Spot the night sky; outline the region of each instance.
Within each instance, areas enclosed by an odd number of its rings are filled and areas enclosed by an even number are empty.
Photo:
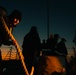
[[[33,26],[37,26],[39,35],[42,42],[43,39],[47,39],[47,0],[0,0],[0,5],[5,7],[7,11],[7,15],[8,15],[15,9],[17,9],[21,11],[22,13],[22,19],[21,21],[16,28],[14,28],[13,34],[16,39],[21,47],[23,40],[23,39],[25,35],[29,32],[31,27]],[[52,34],[58,33],[61,36],[59,37],[63,37],[67,40],[66,44],[67,48],[72,48],[74,44],[73,44],[72,40],[74,39],[76,26],[76,1],[74,0],[49,0],[49,34],[53,33]]]

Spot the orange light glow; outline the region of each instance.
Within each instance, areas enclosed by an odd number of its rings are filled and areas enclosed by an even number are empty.
[[[15,18],[14,19],[14,25],[17,25],[19,22],[19,20]]]
[[[12,49],[11,51],[10,47],[2,47],[1,50],[2,60],[14,60],[12,59],[18,60],[19,58],[18,54],[16,50],[17,49]]]

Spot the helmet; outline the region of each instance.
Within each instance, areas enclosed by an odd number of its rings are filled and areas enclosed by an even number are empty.
[[[17,20],[21,21],[22,15],[20,11],[15,9],[9,16],[9,17],[19,19]]]
[[[54,37],[59,38],[60,38],[59,34],[54,34]]]

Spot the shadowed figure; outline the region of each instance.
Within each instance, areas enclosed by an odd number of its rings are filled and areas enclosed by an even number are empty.
[[[55,55],[56,46],[60,37],[59,34],[55,34],[51,36],[49,36],[51,37],[47,39],[47,49],[51,50],[49,51],[47,51],[46,55]]]
[[[21,12],[15,9],[16,10],[13,10],[11,14],[7,16],[7,12],[5,8],[0,6],[0,47],[2,44],[7,45],[11,45],[12,44],[12,40],[10,40],[10,38],[7,34],[6,30],[4,29],[3,24],[1,18],[2,17],[3,17],[7,25],[7,26],[11,33],[13,32],[14,27],[16,27],[19,22],[20,22],[22,17]],[[4,13],[6,14],[3,14]]]
[[[58,43],[59,35],[60,34],[53,34],[55,35],[47,39],[47,45],[50,50],[51,48],[51,51],[55,51],[57,43]]]
[[[44,38],[41,44],[42,49],[47,49],[47,44],[45,39]]]
[[[68,53],[67,48],[65,44],[66,40],[65,38],[61,38],[61,40],[57,45],[56,51],[61,55],[63,55],[63,57],[65,61],[65,66],[67,72],[68,69],[68,64],[67,57]]]
[[[54,38],[52,39],[51,50],[54,51],[56,50],[56,46],[60,37],[59,34],[54,34]]]
[[[66,40],[63,38],[61,38],[61,40],[57,45],[57,46],[56,50],[60,53],[66,56],[68,55],[68,52],[65,44]]]
[[[12,45],[14,45],[14,43],[10,38],[8,34],[5,29],[3,23],[4,25],[3,18],[8,28],[11,33],[13,32],[14,27],[16,27],[16,26],[21,20],[22,16],[21,12],[17,10],[13,10],[11,14],[7,16],[7,11],[4,7],[0,6],[0,47],[3,45],[9,45],[7,46]],[[0,65],[3,65],[2,64],[2,58],[1,60],[2,56],[0,53]],[[0,67],[0,71],[4,71],[3,70],[3,67],[1,66]],[[0,73],[0,75],[2,75],[1,72]]]
[[[60,60],[58,55],[56,54],[58,53],[55,53],[57,42],[58,44],[59,34],[55,34],[53,38],[52,36],[52,38],[47,40],[47,41],[49,44],[49,46],[48,46],[50,49],[51,50],[47,52],[47,51],[43,54],[42,55],[39,60],[37,70],[37,74],[35,75],[57,75],[55,74],[60,75],[61,75],[61,72],[63,72],[64,74],[65,70],[65,69],[62,64]],[[56,72],[55,73],[55,71],[56,71]]]
[[[23,49],[22,52],[23,53],[26,65],[29,72],[30,73],[32,66],[36,66],[35,65],[36,60],[35,60],[37,56],[38,58],[39,54],[40,56],[41,44],[40,38],[38,33],[37,28],[36,26],[32,26],[29,33],[27,33],[24,37],[23,43],[22,46]]]
[[[52,48],[52,44],[54,36],[53,34],[50,34],[50,36],[47,40],[47,48],[50,49]]]

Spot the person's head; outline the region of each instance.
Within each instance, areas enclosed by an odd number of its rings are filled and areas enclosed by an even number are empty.
[[[21,20],[22,16],[22,15],[20,11],[15,9],[9,16],[9,20],[10,18],[12,22],[15,27]]]
[[[52,34],[50,34],[49,38],[53,38],[55,36]]]
[[[54,38],[60,38],[59,34],[54,34]]]
[[[33,32],[37,32],[37,27],[36,26],[32,26],[30,31]]]
[[[67,40],[65,38],[61,38],[61,41],[66,42]]]

